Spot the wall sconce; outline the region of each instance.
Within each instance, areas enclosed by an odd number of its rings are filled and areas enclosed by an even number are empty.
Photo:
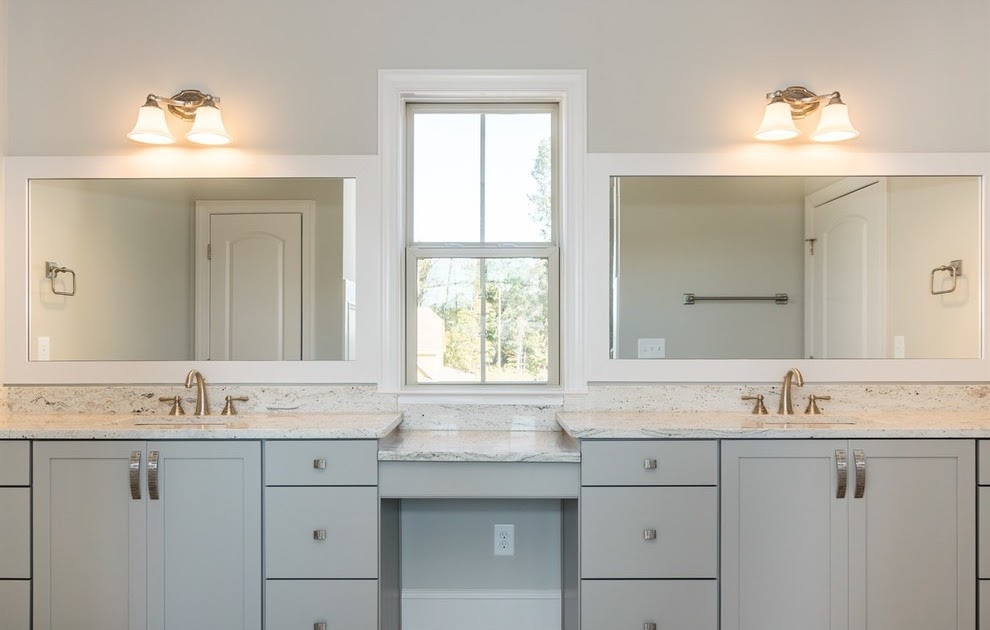
[[[853,127],[849,118],[847,106],[842,102],[839,92],[817,95],[806,88],[798,86],[793,86],[780,90],[766,94],[767,103],[761,126],[754,135],[756,139],[771,141],[791,139],[799,135],[799,131],[795,125],[794,120],[803,118],[815,111],[824,102],[818,126],[811,136],[812,140],[819,142],[832,142],[848,140],[859,136],[859,132]]]
[[[215,145],[223,145],[230,142],[230,138],[223,124],[220,110],[216,107],[220,98],[202,92],[198,90],[186,89],[169,98],[149,94],[145,103],[139,110],[136,124],[128,135],[129,139],[139,142],[151,144],[170,144],[176,141],[168,128],[164,110],[160,105],[165,104],[169,112],[186,121],[193,121],[192,127],[185,137],[190,141],[198,144]]]

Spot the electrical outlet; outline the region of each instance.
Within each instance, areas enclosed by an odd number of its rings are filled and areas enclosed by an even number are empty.
[[[895,358],[901,359],[905,358],[905,354],[906,350],[905,345],[905,336],[894,336],[893,353]]]
[[[514,556],[514,524],[494,524],[494,555],[499,556]]]
[[[665,358],[665,338],[640,338],[638,341],[638,358]]]
[[[46,336],[39,336],[37,339],[37,361],[46,361],[50,360],[50,338]]]

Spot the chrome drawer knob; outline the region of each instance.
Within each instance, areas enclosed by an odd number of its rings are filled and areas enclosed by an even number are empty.
[[[313,630],[327,630],[327,623],[325,622],[318,622],[313,624]]]
[[[319,541],[326,540],[327,536],[327,532],[325,529],[313,530],[313,539]]]
[[[325,470],[327,466],[326,459],[320,458],[318,459],[314,459],[313,464],[313,469]]]
[[[657,624],[653,622],[646,622],[643,626],[643,630],[657,630]]]
[[[658,467],[656,459],[644,459],[644,469],[649,470],[654,470]]]
[[[646,529],[643,533],[644,540],[648,541],[657,539],[657,531],[654,529]]]

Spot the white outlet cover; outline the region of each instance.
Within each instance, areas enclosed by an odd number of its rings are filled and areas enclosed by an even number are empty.
[[[494,524],[494,546],[493,551],[496,556],[514,556],[514,524]]]

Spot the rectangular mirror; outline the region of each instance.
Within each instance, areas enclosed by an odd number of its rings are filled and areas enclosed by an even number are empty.
[[[610,359],[979,359],[982,346],[982,181],[975,176],[819,177],[777,176],[612,176],[611,180],[611,278]]]
[[[32,179],[29,183],[29,361],[335,361],[353,359],[356,349],[355,179],[351,178],[179,178],[171,179]]]
[[[273,156],[230,151],[160,149],[125,156],[9,157],[4,159],[4,310],[3,379],[5,384],[178,383],[191,368],[201,369],[210,383],[375,383],[380,370],[381,226],[379,161],[376,155]]]

